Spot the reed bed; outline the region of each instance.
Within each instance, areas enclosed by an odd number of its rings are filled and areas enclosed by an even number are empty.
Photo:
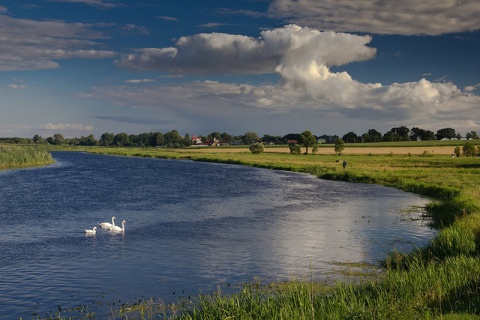
[[[0,145],[0,169],[4,169],[21,168],[39,166],[47,164],[53,163],[54,161],[51,155],[46,148],[39,147],[35,146],[27,146],[5,145]]]

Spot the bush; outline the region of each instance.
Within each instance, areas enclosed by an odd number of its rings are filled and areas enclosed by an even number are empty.
[[[253,153],[251,154],[259,154],[263,152],[264,151],[264,147],[262,143],[254,143],[249,146],[249,150]]]

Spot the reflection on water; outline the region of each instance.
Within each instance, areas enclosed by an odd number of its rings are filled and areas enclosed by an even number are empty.
[[[3,227],[0,239],[0,314],[15,317],[46,314],[60,305],[66,308],[83,304],[99,314],[110,311],[112,301],[134,301],[159,296],[166,302],[175,301],[179,295],[193,295],[214,290],[217,285],[238,284],[250,281],[255,277],[282,280],[297,276],[313,275],[318,281],[332,278],[332,263],[360,262],[375,263],[394,248],[401,251],[424,245],[435,234],[419,217],[427,199],[386,187],[319,180],[308,175],[228,165],[153,159],[142,159],[59,152],[54,154],[57,163],[51,167],[0,172],[0,217]],[[109,221],[115,215],[117,224],[126,219],[125,234],[112,234],[99,229],[95,236],[86,236],[85,231],[100,222]]]

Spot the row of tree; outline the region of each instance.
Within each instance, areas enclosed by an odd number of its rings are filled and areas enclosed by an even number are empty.
[[[59,133],[45,139],[37,134],[32,139],[24,138],[0,138],[0,142],[19,143],[30,143],[41,144],[48,143],[54,145],[59,145],[63,144],[93,146],[97,145],[104,146],[137,146],[170,147],[175,148],[188,146],[198,143],[196,136],[194,141],[188,133],[182,136],[175,130],[166,133],[158,132],[143,133],[138,135],[134,134],[121,133],[117,134],[111,133],[103,133],[98,141],[93,135],[83,136],[79,138],[65,138]],[[346,143],[384,142],[401,141],[421,141],[451,139],[459,139],[464,138],[452,128],[444,128],[439,130],[435,133],[429,130],[425,130],[417,127],[410,128],[403,126],[393,128],[382,135],[378,130],[371,129],[359,136],[353,132],[349,132],[341,137],[334,135],[328,135],[316,136],[312,134],[308,139],[314,139],[319,143],[334,143],[339,137]],[[274,144],[283,145],[293,141],[298,142],[305,138],[300,134],[291,133],[283,136],[265,135],[260,137],[254,132],[247,132],[243,135],[239,136],[231,135],[227,133],[213,132],[200,138],[200,143],[209,144],[215,141],[221,144],[240,144],[249,145],[256,142],[260,142],[266,144]],[[478,139],[477,131],[471,131],[465,135],[465,139]]]

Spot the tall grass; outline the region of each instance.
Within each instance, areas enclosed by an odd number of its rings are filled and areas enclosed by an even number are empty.
[[[0,145],[0,169],[21,168],[25,167],[38,166],[55,162],[47,149],[39,147],[33,146]]]

